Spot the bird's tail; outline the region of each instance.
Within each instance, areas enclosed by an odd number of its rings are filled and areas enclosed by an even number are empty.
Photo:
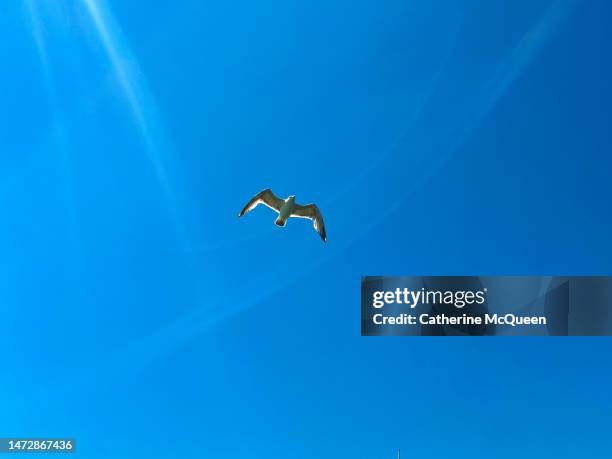
[[[286,219],[284,219],[279,216],[275,221],[275,224],[280,227],[284,227],[286,223]]]

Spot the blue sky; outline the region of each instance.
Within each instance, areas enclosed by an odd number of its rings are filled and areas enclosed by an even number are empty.
[[[0,6],[3,109],[0,113],[0,225],[2,325],[2,436],[69,436],[77,439],[82,458],[313,458],[391,458],[400,446],[404,457],[536,458],[609,457],[612,450],[606,435],[612,424],[610,339],[519,339],[363,338],[359,336],[359,282],[362,275],[611,274],[610,153],[612,7],[604,0],[473,1],[298,2],[118,1],[40,2],[25,0]],[[238,221],[236,214],[252,194],[266,187],[304,202],[317,201],[325,217],[330,242],[323,245],[306,220],[291,221],[281,230],[273,225],[274,214],[261,208]]]

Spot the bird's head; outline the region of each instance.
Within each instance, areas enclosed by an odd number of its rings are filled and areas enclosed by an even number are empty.
[[[294,195],[290,195],[288,198],[289,201],[295,201],[296,196]]]

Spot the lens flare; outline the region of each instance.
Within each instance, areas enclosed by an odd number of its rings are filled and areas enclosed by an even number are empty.
[[[173,217],[181,244],[183,249],[189,250],[189,246],[182,220],[179,216],[178,205],[175,193],[170,183],[167,170],[161,158],[161,151],[168,151],[168,142],[160,119],[160,115],[151,92],[148,88],[134,56],[125,40],[119,26],[113,18],[112,12],[94,0],[83,0],[86,10],[92,21],[121,88],[127,100],[143,140],[148,160],[158,181]]]
[[[65,116],[61,107],[47,48],[39,12],[38,6],[34,0],[25,0],[31,22],[34,40],[40,61],[45,87],[48,97],[48,102],[51,108],[53,138],[59,155],[61,174],[61,180],[68,203],[67,208],[69,223],[69,229],[71,233],[71,240],[76,241],[77,232],[76,201],[73,185],[73,172],[68,150],[65,123]]]

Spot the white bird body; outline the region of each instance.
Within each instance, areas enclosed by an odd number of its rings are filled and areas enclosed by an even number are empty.
[[[282,227],[285,226],[287,219],[291,217],[292,212],[294,211],[296,207],[295,196],[290,196],[286,199],[285,199],[279,211],[279,215],[275,221],[275,224]]]
[[[284,200],[279,198],[269,189],[265,189],[256,195],[247,203],[238,216],[241,217],[259,205],[263,204],[277,212],[278,216],[275,221],[276,225],[281,227],[285,226],[287,220],[291,217],[305,218],[310,219],[313,223],[314,228],[325,243],[327,237],[322,215],[318,208],[315,204],[301,205],[297,204],[294,194]]]

